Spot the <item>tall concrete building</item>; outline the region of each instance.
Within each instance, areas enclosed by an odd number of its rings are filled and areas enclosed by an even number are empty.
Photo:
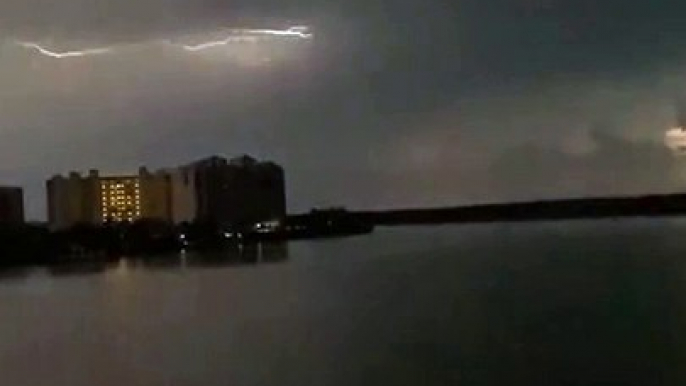
[[[192,222],[196,220],[197,206],[196,197],[195,170],[190,167],[180,167],[169,171],[171,186],[171,198],[172,216],[173,222],[177,224],[187,222]]]
[[[24,222],[24,210],[23,189],[16,187],[0,187],[0,223],[7,224],[20,224]]]
[[[97,170],[93,170],[85,177],[72,172],[68,177],[56,176],[47,181],[48,209],[49,223],[53,229],[63,229],[79,223],[98,224],[109,222],[131,222],[141,219],[156,219],[172,223],[208,221],[224,225],[244,225],[262,221],[280,219],[286,215],[285,178],[283,168],[271,162],[260,162],[248,156],[241,157],[230,160],[214,156],[181,167],[152,172],[140,167],[138,175],[112,176],[100,176]]]
[[[102,222],[102,214],[99,209],[100,205],[100,180],[97,171],[91,170],[87,176],[83,177],[78,173],[72,172],[66,177],[59,175],[52,178],[46,182],[47,196],[48,218],[50,226],[56,229],[60,229],[69,227],[79,223],[90,223],[92,224]]]
[[[172,179],[173,205],[177,221],[209,221],[226,225],[244,225],[267,220],[280,219],[286,215],[286,188],[283,168],[271,162],[260,162],[248,156],[244,156],[228,160],[222,157],[212,156],[178,168],[174,171]]]
[[[226,196],[231,204],[227,210],[226,215],[228,220],[237,223],[250,223],[285,218],[286,208],[285,175],[283,169],[275,163],[269,162],[260,162],[248,156],[231,159],[226,172],[225,183],[229,188]]]
[[[145,167],[139,168],[140,196],[140,202],[141,216],[150,219],[156,219],[171,222],[173,221],[172,194],[171,189],[171,175],[168,171],[162,170],[153,172],[149,172]]]
[[[229,160],[216,155],[178,168],[173,174],[172,181],[173,206],[177,221],[209,221],[227,225],[244,225],[267,220],[280,219],[286,215],[285,175],[282,168],[271,162],[260,162],[248,156],[244,156]]]
[[[141,169],[141,175],[100,176],[98,170],[91,170],[87,176],[83,177],[78,173],[74,172],[70,173],[68,177],[56,176],[47,181],[48,220],[52,229],[64,229],[80,223],[93,224],[100,224],[108,222],[132,222],[142,218],[154,218],[166,221],[169,220],[168,196],[166,186],[166,179],[156,174],[148,173],[145,169]]]

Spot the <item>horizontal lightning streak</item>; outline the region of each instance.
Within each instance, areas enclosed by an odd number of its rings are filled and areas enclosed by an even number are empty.
[[[16,42],[16,44],[25,48],[32,49],[46,56],[58,59],[81,57],[95,55],[100,55],[109,53],[113,52],[111,48],[98,48],[79,50],[60,52],[53,51],[45,48],[36,43],[28,42]]]
[[[212,41],[191,45],[176,43],[169,40],[165,40],[157,41],[174,47],[178,47],[186,51],[193,52],[220,46],[225,46],[234,43],[255,43],[267,38],[272,37],[300,39],[311,39],[313,35],[307,26],[294,26],[284,30],[272,29],[232,29],[228,31],[228,36],[224,39]],[[59,52],[48,49],[39,44],[34,42],[14,41],[15,44],[24,48],[32,50],[42,55],[57,59],[74,58],[114,53],[117,48],[116,46],[76,50]],[[142,42],[134,45],[142,45],[147,43]]]
[[[180,47],[188,51],[199,51],[210,48],[227,45],[232,43],[249,42],[257,42],[259,39],[253,36],[230,36],[226,38],[221,40],[202,43],[196,45],[174,44],[176,43],[166,42],[175,47]]]
[[[295,26],[285,30],[263,29],[233,29],[229,31],[230,35],[223,39],[219,40],[206,42],[194,45],[179,45],[184,49],[188,51],[199,51],[210,48],[227,45],[232,43],[245,42],[255,42],[259,41],[261,37],[267,37],[271,36],[280,37],[287,37],[301,39],[311,39],[314,35],[309,32],[309,28],[305,26]]]

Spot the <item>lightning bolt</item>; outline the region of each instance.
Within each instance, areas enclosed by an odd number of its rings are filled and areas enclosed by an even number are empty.
[[[206,42],[194,45],[177,44],[170,41],[165,41],[166,44],[176,47],[180,47],[187,51],[199,51],[215,47],[227,45],[234,43],[249,42],[251,43],[259,41],[259,38],[255,36],[229,36],[224,39],[215,41]]]
[[[308,39],[314,38],[308,26],[294,26],[287,29],[280,30],[276,29],[230,29],[224,39],[205,42],[193,45],[175,43],[170,40],[159,40],[155,42],[181,48],[186,51],[191,52],[201,51],[210,48],[229,45],[233,43],[255,43],[261,40],[275,37],[279,38]],[[56,59],[76,58],[114,53],[116,49],[122,47],[116,46],[93,48],[59,52],[46,48],[38,43],[25,41],[14,41],[13,43],[21,47],[32,50],[44,56]],[[127,46],[137,46],[147,44],[151,42],[142,42],[138,43],[130,44]]]
[[[25,48],[34,50],[42,55],[57,59],[73,58],[80,57],[105,54],[113,52],[113,49],[108,47],[87,49],[70,51],[60,52],[53,51],[43,47],[37,43],[29,42],[19,42],[14,42],[18,45]]]
[[[239,33],[243,32],[241,33],[264,35],[282,36],[287,37],[292,37],[304,39],[311,39],[313,36],[313,34],[309,32],[309,28],[306,26],[294,26],[285,30],[261,29],[233,30]]]
[[[283,37],[301,39],[311,39],[313,35],[306,26],[294,26],[285,30],[267,29],[233,29],[228,32],[229,36],[224,39],[206,42],[194,45],[190,45],[180,44],[179,46],[188,51],[199,51],[215,47],[228,45],[232,43],[249,42],[256,42],[263,38],[274,37]]]

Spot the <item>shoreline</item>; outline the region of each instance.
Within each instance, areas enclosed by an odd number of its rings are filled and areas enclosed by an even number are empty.
[[[554,221],[592,219],[671,217],[686,215],[686,194],[665,194],[661,195],[564,199],[492,204],[446,207],[351,212],[364,222],[379,226],[412,225],[428,225],[501,222]]]

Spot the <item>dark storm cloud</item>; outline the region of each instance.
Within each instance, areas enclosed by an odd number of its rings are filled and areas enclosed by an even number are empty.
[[[593,149],[583,154],[571,154],[559,148],[532,144],[526,144],[515,147],[503,153],[490,167],[488,173],[490,188],[497,192],[508,191],[509,198],[528,199],[536,199],[565,196],[596,196],[600,194],[640,194],[660,192],[672,192],[683,186],[686,175],[685,164],[682,159],[673,156],[662,146],[647,141],[629,140],[600,131],[593,131],[591,135]]]
[[[524,195],[517,180],[493,185],[491,174],[502,180],[499,169],[488,166],[521,143],[533,142],[537,149],[585,149],[588,132],[600,123],[619,138],[625,153],[652,153],[657,150],[622,140],[630,137],[655,143],[674,115],[670,99],[686,86],[683,73],[686,33],[680,22],[686,14],[686,6],[667,1],[516,0],[388,1],[160,0],[85,1],[5,0],[0,3],[0,30],[5,38],[39,39],[61,47],[136,41],[210,32],[226,26],[258,27],[309,24],[317,34],[308,50],[294,50],[288,61],[265,71],[238,67],[212,57],[181,55],[153,47],[123,55],[67,62],[42,59],[5,41],[0,44],[0,143],[11,144],[2,156],[1,179],[28,185],[32,217],[42,217],[42,179],[55,172],[98,167],[106,171],[128,170],[142,163],[157,166],[175,164],[212,153],[234,154],[246,152],[283,162],[289,173],[290,206],[298,211],[312,205],[343,204],[368,207],[454,203]],[[611,164],[612,158],[583,156],[584,167],[573,166],[579,159],[556,150],[541,150],[551,169],[571,168],[597,182],[603,174],[615,176],[614,168],[589,166]],[[620,175],[628,184],[604,185],[590,182],[588,190],[655,190],[673,183],[669,176],[646,175],[638,162]],[[522,175],[533,193],[548,175],[527,170],[527,154],[520,154],[507,173]],[[551,194],[564,195],[580,191],[563,184]]]

